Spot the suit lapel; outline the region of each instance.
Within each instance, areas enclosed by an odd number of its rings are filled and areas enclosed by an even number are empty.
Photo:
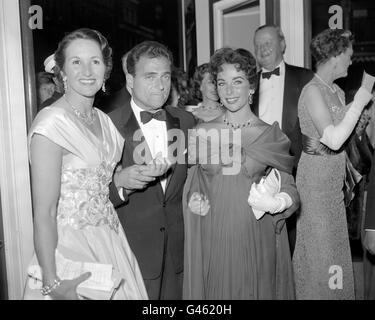
[[[170,146],[181,141],[182,141],[180,136],[176,136],[176,130],[180,130],[180,121],[179,119],[172,116],[166,109],[166,122],[168,142],[168,158],[171,159],[177,159],[177,153],[179,150],[179,148],[175,148]],[[176,169],[177,161],[174,161],[171,166],[169,174],[167,175],[167,179],[165,191],[165,194],[167,194],[167,191],[171,184],[171,181]]]
[[[259,96],[260,80],[261,72],[258,72],[258,76],[257,87],[255,92],[253,98],[252,108],[251,108],[254,114],[258,117],[259,117]]]
[[[295,77],[293,76],[293,72],[287,64],[285,64],[285,68],[284,91],[283,103],[282,122],[282,131],[289,136],[292,132],[294,130],[297,117],[297,111],[298,113],[297,107],[295,107],[296,103],[297,103],[296,99],[297,85]]]
[[[123,125],[121,130],[125,141],[125,148],[129,148],[125,152],[128,156],[128,161],[132,164],[136,163],[141,164],[150,162],[152,158],[150,150],[147,144],[137,121],[129,103],[128,102],[124,109],[122,116],[122,121]],[[135,152],[133,152],[137,149],[140,149]],[[142,146],[139,145],[142,143]]]

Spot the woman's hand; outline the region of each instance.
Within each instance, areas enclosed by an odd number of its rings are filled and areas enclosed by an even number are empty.
[[[86,272],[78,277],[70,280],[62,280],[60,285],[55,289],[51,291],[52,292],[48,295],[54,300],[78,300],[79,298],[77,292],[76,292],[78,285],[85,281],[91,276],[91,272]]]
[[[191,195],[188,205],[190,210],[197,215],[206,216],[210,208],[209,199],[204,195],[199,194],[201,193],[195,192]]]
[[[365,88],[361,86],[357,91],[354,97],[353,103],[355,103],[363,107],[366,106],[373,97],[373,94],[371,93]]]
[[[139,165],[135,164],[135,165],[130,166],[120,170],[116,170],[114,177],[114,182],[117,188],[121,187],[128,191],[133,190],[139,190],[144,188],[151,182],[155,180],[155,177],[151,176],[143,175],[142,171],[150,170],[144,165]]]

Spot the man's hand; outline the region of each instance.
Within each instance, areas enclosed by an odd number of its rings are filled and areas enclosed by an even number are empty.
[[[154,181],[155,177],[147,175],[143,173],[148,168],[144,165],[133,165],[128,167],[122,169],[122,168],[117,169],[114,175],[114,182],[117,188],[121,187],[127,190],[137,190],[142,189],[150,182]]]
[[[364,241],[364,245],[367,250],[373,255],[375,255],[375,229],[374,231],[370,230],[371,231],[365,231]]]
[[[163,158],[161,154],[162,153],[158,153],[154,159],[146,166],[142,166],[140,170],[140,172],[144,175],[148,177],[158,177],[164,175],[168,170],[171,164],[167,158]]]

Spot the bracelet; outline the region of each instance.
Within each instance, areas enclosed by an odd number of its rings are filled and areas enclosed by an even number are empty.
[[[57,277],[53,282],[52,284],[46,285],[41,288],[41,294],[44,296],[48,295],[54,290],[61,285],[61,279]]]

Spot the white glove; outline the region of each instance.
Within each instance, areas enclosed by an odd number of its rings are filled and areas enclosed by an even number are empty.
[[[273,214],[281,212],[288,208],[292,205],[292,201],[289,195],[283,192],[273,195],[267,191],[263,184],[257,184],[253,183],[251,187],[249,195],[248,202],[251,207],[256,218],[258,220],[267,212]]]
[[[367,89],[361,86],[357,91],[354,97],[353,101],[352,106],[354,105],[359,110],[357,111],[362,112],[363,108],[367,105],[373,96],[372,95]]]
[[[340,123],[335,126],[331,124],[324,129],[322,137],[320,140],[321,142],[333,150],[337,150],[341,148],[342,144],[347,140],[354,128],[360,116],[363,109],[372,98],[372,94],[362,87],[360,87],[356,93],[353,101],[350,107],[347,111],[344,118]]]

